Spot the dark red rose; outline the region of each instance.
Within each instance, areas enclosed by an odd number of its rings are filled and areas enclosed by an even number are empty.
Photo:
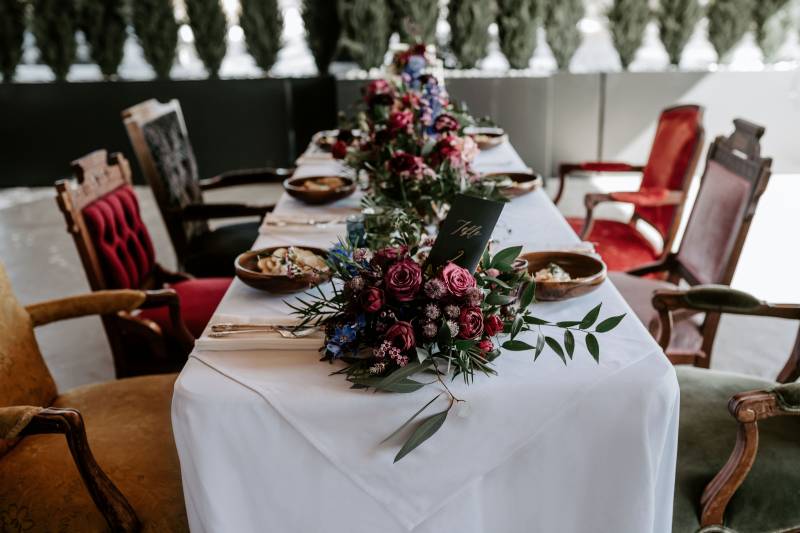
[[[422,272],[421,268],[417,263],[410,259],[404,259],[395,263],[388,268],[384,279],[387,292],[398,301],[405,302],[413,300],[416,295],[419,291],[422,283]]]
[[[398,321],[390,327],[386,333],[385,338],[388,341],[402,352],[405,352],[415,347],[416,343],[413,327],[410,323],[403,321]]]
[[[378,79],[369,83],[366,88],[364,94],[364,98],[369,106],[382,105],[390,105],[393,100],[393,90],[390,84],[386,80]]]
[[[494,350],[494,346],[490,338],[484,338],[476,344],[478,349],[485,353],[490,352]]]
[[[430,157],[434,165],[438,165],[446,161],[457,161],[461,156],[460,148],[455,138],[451,136],[445,136],[438,141],[431,152]]]
[[[467,270],[449,261],[442,270],[441,277],[449,293],[459,298],[465,296],[469,289],[476,286],[476,281],[472,274]]]
[[[333,145],[331,149],[332,156],[336,159],[343,159],[347,156],[347,151],[348,145],[343,141],[338,139]]]
[[[407,254],[408,250],[407,246],[396,246],[394,247],[387,247],[377,251],[373,258],[373,262],[379,266],[383,267],[390,263],[394,262],[405,256]]]
[[[408,49],[409,56],[413,55],[417,55],[424,56],[426,53],[426,44],[422,43],[417,43]]]
[[[466,307],[461,310],[459,318],[459,332],[458,336],[463,339],[474,339],[483,333],[484,326],[482,310],[478,307]]]
[[[387,169],[393,174],[401,177],[419,180],[423,179],[427,175],[433,175],[432,171],[424,162],[423,158],[401,151],[397,151],[387,163]]]
[[[493,336],[501,332],[502,332],[504,326],[501,318],[497,315],[492,315],[487,317],[484,325],[485,331],[488,336]]]
[[[362,309],[366,312],[373,313],[379,311],[383,306],[385,301],[383,292],[380,288],[374,287],[369,287],[364,289],[360,296],[360,301]]]
[[[436,119],[434,123],[434,128],[436,132],[443,133],[456,131],[459,129],[460,125],[457,119],[451,115],[447,114],[440,114]]]
[[[393,135],[403,132],[408,132],[413,124],[414,117],[412,112],[408,110],[403,111],[393,111],[390,115],[388,121],[388,130]]]

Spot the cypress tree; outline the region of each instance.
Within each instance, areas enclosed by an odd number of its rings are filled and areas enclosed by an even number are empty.
[[[750,28],[751,20],[747,15],[753,12],[753,0],[713,0],[709,6],[707,14],[708,20],[708,37],[717,52],[720,61],[728,54]]]
[[[341,30],[339,20],[336,3],[330,0],[303,0],[301,13],[305,28],[306,39],[320,75],[327,74],[335,54]]]
[[[382,65],[387,48],[390,35],[389,30],[389,11],[386,2],[382,0],[339,0],[338,5],[341,28],[340,46],[362,69],[369,69]]]
[[[0,0],[0,72],[3,76],[3,80],[7,82],[12,80],[17,66],[22,57],[25,26],[25,4],[20,0]]]
[[[534,0],[498,0],[498,10],[497,19],[500,47],[512,68],[527,68],[536,46],[537,30],[536,12],[537,8]]]
[[[402,42],[412,43],[416,42],[431,43],[435,42],[436,29],[439,13],[439,5],[437,0],[389,0],[392,13],[392,20],[398,32]]]
[[[132,16],[134,29],[146,60],[153,68],[158,79],[168,79],[175,55],[178,37],[178,26],[174,16],[174,9],[172,0],[132,0],[133,9]]]
[[[753,3],[753,12],[752,16],[755,23],[756,39],[764,54],[765,58],[770,58],[777,52],[777,48],[782,44],[782,39],[778,38],[781,42],[776,44],[773,33],[784,34],[783,30],[791,19],[783,13],[778,13],[788,2],[788,0],[758,0]],[[778,32],[770,31],[772,29]]]
[[[450,0],[448,17],[451,33],[451,48],[462,68],[473,68],[479,60],[486,56],[489,39],[488,29],[494,18],[493,4],[485,0]]]
[[[91,58],[98,64],[104,77],[108,78],[116,74],[123,57],[127,23],[124,13],[123,0],[90,0],[83,3],[81,18],[83,30],[90,47]]]
[[[249,53],[253,56],[259,67],[266,72],[273,66],[277,58],[282,42],[283,17],[277,0],[241,0],[240,24],[244,32]]]
[[[216,78],[227,49],[226,37],[227,33],[227,23],[225,15],[219,0],[186,0],[186,7],[190,25],[193,31],[195,48],[208,73],[209,77]]]
[[[607,13],[612,39],[620,57],[623,68],[627,69],[629,65],[633,60],[636,52],[642,44],[645,30],[650,18],[650,12],[648,0],[615,0]]]
[[[660,6],[657,12],[657,19],[661,40],[665,47],[671,64],[678,65],[684,48],[691,36],[697,23],[703,14],[697,0],[660,0]]]
[[[570,61],[581,43],[582,37],[577,25],[584,15],[584,6],[582,0],[547,0],[544,9],[544,23],[546,39],[560,70],[568,70]]]
[[[74,0],[33,0],[34,14],[32,28],[40,54],[41,60],[51,68],[57,80],[65,80],[76,53],[76,44],[75,35],[78,28],[78,10]]]

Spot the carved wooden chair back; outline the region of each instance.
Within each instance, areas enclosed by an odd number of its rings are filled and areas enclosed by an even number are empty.
[[[179,101],[174,99],[166,103],[151,99],[122,111],[122,115],[128,135],[143,173],[152,189],[177,255],[182,257],[190,241],[210,228],[205,220],[188,220],[182,217],[182,209],[188,205],[204,203],[200,186],[198,169]]]
[[[704,129],[702,124],[703,108],[697,105],[682,105],[664,109],[661,113],[648,161],[643,170],[640,191],[678,191],[684,193],[681,202],[677,205],[669,205],[653,207],[636,206],[633,220],[640,219],[646,222],[659,232],[664,242],[664,250],[670,249],[680,223],[680,217],[704,142]]]

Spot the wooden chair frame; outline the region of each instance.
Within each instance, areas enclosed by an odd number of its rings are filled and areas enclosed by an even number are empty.
[[[800,416],[800,405],[788,405],[781,399],[780,387],[770,390],[744,391],[733,396],[729,401],[728,409],[738,423],[738,427],[735,446],[728,460],[723,467],[705,488],[701,500],[701,527],[722,526],[726,507],[751,470],[756,458],[759,444],[758,421],[777,416]],[[661,325],[659,343],[665,352],[671,338],[673,314],[680,311],[714,312],[717,316],[721,313],[800,320],[800,305],[786,304],[770,304],[756,299],[748,294],[722,286],[697,286],[687,291],[675,290],[658,290],[653,297],[653,305],[658,312]],[[791,383],[790,387],[800,387],[800,383],[793,383],[800,376],[800,334],[798,334],[790,356],[776,380],[780,383]]]
[[[146,124],[173,112],[177,115],[183,135],[188,139],[188,133],[179,101],[175,99],[162,103],[154,99],[150,99],[122,111],[122,116],[128,135],[142,171],[156,198],[179,262],[186,252],[189,242],[183,226],[183,221],[255,216],[262,217],[273,209],[275,205],[251,205],[239,203],[195,203],[178,210],[170,206],[165,201],[169,194],[166,183],[157,167],[151,151],[145,139],[143,128]],[[280,183],[292,174],[295,169],[273,168],[258,168],[231,171],[206,179],[199,179],[198,184],[202,191],[249,184]]]
[[[57,203],[65,218],[67,230],[73,237],[91,289],[97,291],[109,289],[99,257],[82,214],[84,208],[91,203],[121,187],[131,185],[131,172],[129,162],[119,153],[108,154],[106,150],[98,150],[85,157],[71,163],[76,178],[59,180],[56,184]],[[153,321],[134,314],[123,312],[112,315],[105,315],[101,317],[111,349],[117,378],[149,373],[177,370],[167,362],[174,359],[165,343],[161,327]],[[152,274],[137,288],[150,292],[152,302],[158,301],[169,307],[173,328],[184,353],[188,355],[194,344],[194,339],[180,317],[180,304],[176,293],[172,290],[163,290],[165,284],[191,279],[189,275],[170,271],[156,262]]]
[[[759,140],[765,132],[764,128],[742,119],[734,119],[735,131],[729,137],[718,136],[709,148],[704,175],[710,161],[716,161],[751,183],[751,194],[745,209],[741,226],[726,261],[723,273],[717,283],[729,286],[735,272],[757,205],[767,186],[771,173],[771,158],[760,158]],[[709,369],[713,345],[720,318],[718,313],[707,312],[701,330],[703,340],[701,348],[697,351],[681,351],[671,350],[666,354],[674,364],[690,364]],[[686,265],[682,264],[679,257],[680,250],[676,253],[671,252],[657,262],[630,270],[628,274],[639,276],[658,273],[666,274],[667,280],[677,285],[682,279],[692,286],[702,284],[704,280],[699,280]],[[695,215],[693,211],[687,224],[692,225],[692,220]],[[748,159],[742,159],[737,153],[744,154]]]
[[[691,160],[684,175],[683,186],[680,191],[672,191],[663,198],[648,200],[642,207],[676,206],[676,210],[667,234],[663,236],[662,250],[659,259],[666,257],[671,251],[679,229],[687,197],[705,140],[705,129],[700,123],[697,130],[697,139],[694,146]],[[561,199],[565,189],[566,179],[571,173],[584,172],[642,173],[646,167],[642,165],[633,165],[625,163],[611,162],[589,162],[580,164],[572,163],[562,163],[559,167],[559,187],[553,201],[557,204]],[[636,193],[627,194],[632,198],[615,198],[615,193],[587,193],[584,198],[584,203],[586,211],[583,227],[580,235],[581,239],[586,240],[590,234],[594,224],[594,209],[598,204],[606,202],[629,203],[635,198]],[[627,224],[635,228],[639,220],[652,227],[647,221],[642,219],[635,212]],[[688,108],[700,108],[695,105],[679,105],[664,109],[662,113]]]

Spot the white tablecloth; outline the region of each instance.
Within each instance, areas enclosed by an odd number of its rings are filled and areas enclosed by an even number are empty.
[[[342,378],[332,377],[313,351],[298,351],[196,350],[177,380],[173,402],[173,425],[180,458],[189,522],[193,531],[360,532],[588,532],[670,532],[677,435],[678,391],[674,370],[632,312],[614,332],[601,336],[601,362],[597,366],[581,347],[567,369],[554,354],[546,352],[534,365],[527,353],[505,353],[497,362],[499,376],[482,379],[456,393],[468,400],[468,407],[451,415],[439,433],[396,465],[390,461],[399,444],[378,446],[378,442],[436,393],[426,388],[412,395],[365,394],[349,390]],[[529,250],[573,246],[578,239],[542,191],[519,198],[505,208],[495,236],[506,244],[521,243]],[[609,281],[596,292],[569,302],[537,304],[536,315],[553,320],[578,317],[602,300],[604,317],[630,310]],[[235,281],[216,313],[221,317],[279,313],[279,303]],[[482,153],[475,165],[481,170],[517,170],[525,166],[509,144]],[[289,236],[278,230],[261,234],[255,246],[286,242],[320,246],[330,242],[330,232],[294,232]],[[286,212],[297,207],[284,196],[276,212]],[[340,435],[343,425],[355,434]]]

